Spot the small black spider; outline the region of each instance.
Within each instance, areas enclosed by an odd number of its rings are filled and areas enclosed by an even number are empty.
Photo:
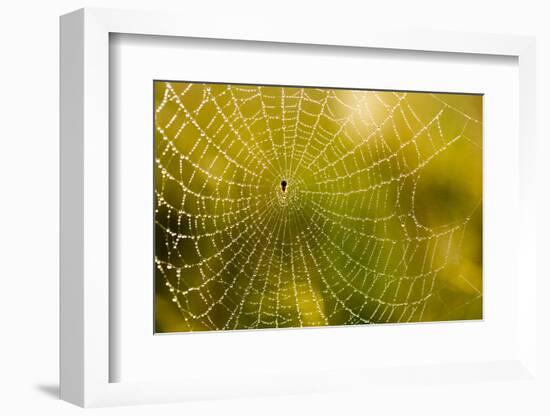
[[[281,183],[281,187],[283,192],[287,191],[286,190],[287,182],[284,180],[282,180]]]

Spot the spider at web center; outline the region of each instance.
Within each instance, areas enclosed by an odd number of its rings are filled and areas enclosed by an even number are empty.
[[[279,206],[297,208],[300,206],[301,194],[300,189],[303,188],[303,181],[300,179],[286,173],[287,174],[281,174],[280,179],[272,183],[273,195]]]

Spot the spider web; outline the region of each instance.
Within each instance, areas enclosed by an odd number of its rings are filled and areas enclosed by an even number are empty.
[[[470,315],[468,307],[481,302],[480,272],[466,273],[462,265],[469,262],[462,248],[465,240],[481,240],[480,230],[471,235],[467,227],[480,219],[481,196],[469,197],[458,212],[449,203],[432,207],[438,193],[422,185],[426,177],[436,184],[443,172],[427,169],[455,148],[467,146],[469,154],[481,155],[481,118],[464,103],[482,98],[445,94],[172,82],[155,82],[155,128],[156,156],[155,217],[156,321],[159,332],[317,326],[480,318],[480,308]],[[481,184],[480,174],[473,178]]]

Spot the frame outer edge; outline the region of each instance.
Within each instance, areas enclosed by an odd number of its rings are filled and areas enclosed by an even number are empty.
[[[536,41],[534,37],[527,40],[519,56],[519,138],[531,145],[518,148],[519,162],[522,168],[519,180],[520,214],[519,234],[520,244],[526,244],[533,243],[536,247],[537,235],[537,187],[541,186],[537,181],[536,169],[537,165],[537,93],[537,79]],[[538,343],[537,328],[538,324],[537,303],[537,250],[528,251],[522,250],[518,261],[518,276],[524,276],[522,283],[518,288],[520,301],[523,302],[518,310],[518,331],[520,335],[519,356],[523,364],[534,377],[539,375],[538,362]]]
[[[83,267],[82,284],[84,295],[82,304],[83,312],[83,333],[84,357],[83,368],[84,374],[83,407],[96,407],[102,403],[111,386],[109,380],[109,197],[109,27],[103,16],[94,10],[83,9],[83,48],[80,52],[83,57],[84,68],[82,105],[83,109],[83,157],[82,163],[83,233]]]
[[[60,17],[60,180],[60,327],[60,398],[77,405],[84,406],[84,240],[84,196],[83,192],[84,130],[84,16],[83,9]]]

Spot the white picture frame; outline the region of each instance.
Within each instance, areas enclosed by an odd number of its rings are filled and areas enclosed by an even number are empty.
[[[536,354],[537,345],[536,266],[536,225],[534,188],[535,162],[535,40],[529,37],[481,34],[379,31],[353,27],[330,35],[313,25],[308,29],[289,27],[282,31],[274,24],[236,26],[222,19],[207,27],[194,21],[175,14],[99,9],[82,9],[61,17],[61,303],[60,322],[61,398],[84,407],[192,400],[196,398],[232,397],[287,393],[316,392],[368,385],[370,390],[378,378],[394,385],[396,369],[382,368],[368,372],[335,370],[327,382],[321,382],[316,374],[305,375],[283,374],[260,383],[245,384],[224,388],[223,383],[208,389],[208,383],[193,380],[129,383],[111,381],[109,367],[116,358],[110,348],[110,271],[109,246],[110,232],[109,197],[111,160],[109,153],[109,36],[116,33],[157,36],[216,39],[255,42],[277,42],[283,44],[328,45],[335,47],[377,48],[391,50],[429,51],[438,53],[502,55],[518,58],[519,71],[519,115],[520,213],[517,247],[518,267],[523,273],[517,296],[519,329],[517,354],[504,361],[488,361],[459,365],[448,363],[423,367],[420,362],[412,377],[421,380],[443,379],[479,383],[484,379],[484,372],[505,373],[508,380],[538,382]]]

